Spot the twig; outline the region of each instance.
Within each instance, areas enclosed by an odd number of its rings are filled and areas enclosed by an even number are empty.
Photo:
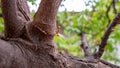
[[[87,41],[86,40],[85,32],[81,32],[80,36],[81,34],[81,42],[82,40],[81,48],[84,50],[85,56],[92,56],[93,55],[91,51],[88,47],[89,45]]]
[[[108,7],[106,12],[106,16],[108,19],[108,26],[110,24],[111,20],[109,16],[109,14],[111,7],[113,3],[111,1],[111,3]]]
[[[111,33],[111,31],[112,33],[114,29],[117,24],[120,24],[120,13],[118,13],[116,17],[115,17],[110,25],[109,25],[102,38],[101,43],[100,43],[98,52],[93,56],[96,58],[100,58],[103,54],[105,47],[107,43],[107,41]]]
[[[2,14],[3,13],[0,13],[0,17],[3,17]]]
[[[106,12],[106,16],[108,19],[108,27],[111,21],[110,16],[109,18],[109,14],[111,7],[113,7],[114,13],[117,14],[117,10],[115,6],[116,3],[115,0],[112,0],[111,4],[109,5]]]
[[[113,0],[113,5],[112,6],[115,14],[117,14],[117,10],[115,4],[117,3],[115,1],[117,0]]]

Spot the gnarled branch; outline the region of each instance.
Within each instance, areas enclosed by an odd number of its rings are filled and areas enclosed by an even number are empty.
[[[95,54],[95,58],[100,58],[103,54],[105,47],[107,43],[107,41],[110,35],[113,31],[116,25],[119,24],[120,24],[120,13],[118,13],[116,17],[115,17],[110,25],[109,25],[102,38],[101,43],[100,43],[98,52]]]

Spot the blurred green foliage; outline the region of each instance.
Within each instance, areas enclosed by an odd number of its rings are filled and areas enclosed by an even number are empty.
[[[0,17],[0,32],[3,32],[4,30],[4,21],[2,17]],[[0,7],[0,14],[2,14],[2,11]]]
[[[35,4],[35,1],[37,0],[28,0],[26,1],[33,3],[31,4]]]
[[[69,54],[82,57],[85,55],[80,47],[81,41],[80,34],[83,30],[86,34],[87,36],[87,40],[89,43],[90,47],[94,53],[95,52],[99,49],[98,48],[99,43],[100,45],[101,39],[105,31],[110,23],[108,17],[106,16],[108,8],[110,5],[112,1],[113,0],[88,0],[86,1],[85,2],[86,6],[91,7],[88,9],[84,10],[80,12],[59,12],[58,14],[58,18],[57,23],[60,27],[61,25],[61,31],[59,37],[56,36],[55,38],[56,44],[57,44],[59,49],[63,52]],[[111,61],[111,62],[116,64],[120,64],[120,58],[119,60],[120,53],[118,56],[118,49],[120,49],[120,28],[119,28],[120,26],[117,26],[114,30],[114,31],[110,36],[108,43],[105,49],[104,56],[103,54],[102,59],[106,60],[107,61]],[[114,9],[111,7],[108,13],[111,21],[115,16]],[[118,1],[117,1],[115,6],[117,10],[117,12],[120,12],[120,2]]]
[[[57,18],[57,24],[61,27],[60,31],[59,36],[55,36],[54,39],[59,50],[64,53],[73,55],[75,56],[84,57],[84,54],[80,46],[81,45],[81,41],[80,34],[83,30],[85,32],[87,37],[87,41],[89,42],[90,47],[94,53],[95,52],[98,50],[98,45],[99,45],[101,41],[101,37],[102,37],[104,33],[107,28],[109,23],[110,23],[107,16],[106,17],[106,12],[112,0],[86,0],[85,2],[86,6],[88,6],[91,8],[82,11],[80,12],[66,12],[68,11],[63,12],[59,12]],[[108,43],[105,50],[104,55],[103,54],[102,59],[109,61],[110,61],[116,64],[120,64],[120,58],[119,60],[120,53],[118,56],[118,46],[120,50],[120,26],[117,26],[114,30],[114,31],[111,35],[108,41]],[[112,8],[111,8],[108,14],[109,14],[111,21],[115,16],[114,9]],[[3,32],[4,28],[3,23],[4,22],[2,18],[0,18],[0,32]],[[120,12],[120,4],[119,0],[116,2],[116,6],[117,12]],[[37,0],[26,0],[34,4],[35,4],[35,1]],[[1,10],[0,8],[0,13],[2,13]],[[33,17],[33,12],[32,15]]]

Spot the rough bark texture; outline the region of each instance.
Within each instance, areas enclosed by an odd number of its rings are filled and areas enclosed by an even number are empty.
[[[5,38],[0,40],[0,68],[120,68],[120,67],[119,67],[103,61],[99,59],[92,58],[88,58],[89,56],[85,58],[80,59],[80,58],[67,55],[65,55],[59,52],[55,46],[54,41],[53,43],[53,38],[55,34],[56,22],[56,17],[58,8],[61,2],[61,0],[42,0],[42,1],[38,10],[35,15],[35,17],[33,21],[31,19],[29,10],[27,5],[26,0],[2,0],[2,7],[3,15],[5,22]]]
[[[5,23],[5,37],[7,38],[11,38],[20,37],[21,33],[22,35],[22,30],[24,26],[25,26],[27,22],[31,20],[30,14],[26,0],[2,0],[2,7],[3,15]]]

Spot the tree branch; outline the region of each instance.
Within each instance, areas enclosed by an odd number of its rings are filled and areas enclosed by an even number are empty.
[[[14,38],[18,37],[22,34],[22,30],[24,26],[26,23],[27,22],[31,20],[30,13],[26,0],[1,0],[3,16],[5,23],[5,37],[8,38]]]
[[[110,24],[111,20],[109,16],[109,14],[111,7],[113,3],[112,1],[111,3],[108,7],[106,12],[106,16],[108,19],[108,26]]]
[[[109,16],[109,14],[111,7],[113,7],[114,13],[117,14],[117,10],[115,6],[116,3],[115,0],[112,0],[111,4],[109,5],[106,12],[106,16],[108,19],[108,26],[110,24],[111,20]]]
[[[105,47],[107,43],[107,41],[110,35],[113,31],[116,25],[119,24],[120,24],[120,13],[118,14],[117,15],[113,20],[111,24],[109,25],[102,38],[101,43],[100,43],[98,52],[95,54],[95,58],[100,58],[102,55],[104,51]]]
[[[116,0],[113,0],[113,6],[112,6],[114,10],[114,13],[117,14],[117,10],[115,4],[116,6]]]
[[[40,40],[44,40],[48,38],[49,40],[51,38],[52,40],[55,34],[56,24],[56,18],[58,9],[60,4],[62,0],[42,0],[36,13],[34,19],[32,23],[28,25],[27,30],[28,28],[28,34],[32,36],[30,37],[36,36],[38,38],[39,36],[39,40],[42,39]],[[36,31],[37,33],[36,34],[32,32]]]
[[[38,28],[42,30],[48,34],[54,34],[55,30],[56,26],[55,28],[56,24],[56,19],[58,8],[62,0],[42,0],[39,8],[36,14],[35,13],[35,18],[33,22],[34,22],[34,25]]]
[[[0,13],[0,17],[3,17],[2,13]]]
[[[84,51],[86,57],[87,56],[88,57],[89,56],[93,56],[93,55],[91,51],[88,46],[89,46],[88,42],[86,40],[85,32],[82,32],[81,35],[81,39],[82,43],[81,46]]]

